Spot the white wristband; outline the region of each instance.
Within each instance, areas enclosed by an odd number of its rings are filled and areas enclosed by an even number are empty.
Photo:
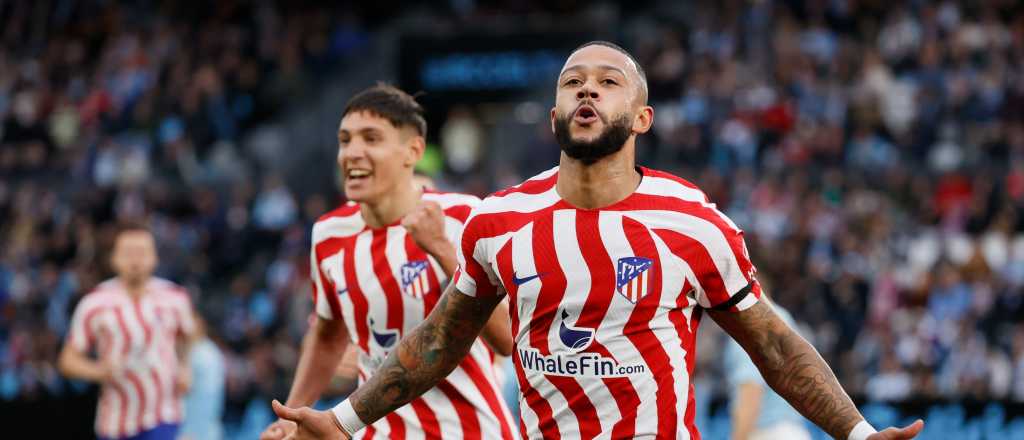
[[[344,431],[350,436],[363,429],[366,425],[357,415],[351,403],[347,398],[333,408],[332,412]]]
[[[853,428],[848,436],[848,440],[866,440],[868,436],[872,434],[877,433],[876,429],[869,424],[865,419],[856,424]]]

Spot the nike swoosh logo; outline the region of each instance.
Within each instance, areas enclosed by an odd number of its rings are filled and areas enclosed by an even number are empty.
[[[514,272],[512,280],[514,284],[518,286],[538,278],[544,274],[537,274],[530,276],[519,278]]]
[[[344,295],[349,290],[346,288],[344,289],[338,290],[337,293],[338,296]]]

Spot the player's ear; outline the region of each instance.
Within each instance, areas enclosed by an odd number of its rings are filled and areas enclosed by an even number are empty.
[[[405,165],[412,167],[416,165],[422,158],[424,154],[426,146],[424,136],[417,134],[413,134],[409,136],[407,153],[406,158]]]
[[[556,110],[553,106],[550,112],[550,121],[551,131],[553,135],[556,131]]]
[[[645,105],[641,107],[633,121],[632,130],[634,133],[641,134],[645,133],[650,130],[654,122],[654,111],[652,106]]]

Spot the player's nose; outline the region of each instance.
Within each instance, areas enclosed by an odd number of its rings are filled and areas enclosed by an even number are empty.
[[[595,87],[591,86],[589,82],[581,87],[577,93],[577,99],[581,100],[586,99],[598,99],[599,95]]]

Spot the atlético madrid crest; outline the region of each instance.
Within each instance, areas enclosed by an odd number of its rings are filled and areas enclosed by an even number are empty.
[[[401,268],[402,288],[404,293],[414,298],[420,299],[424,297],[429,289],[429,284],[428,271],[429,265],[427,261],[423,260],[411,261],[404,264]]]
[[[625,257],[619,259],[617,263],[617,292],[624,296],[626,299],[635,304],[649,292],[649,287],[650,269],[653,263],[651,259],[640,257]]]

